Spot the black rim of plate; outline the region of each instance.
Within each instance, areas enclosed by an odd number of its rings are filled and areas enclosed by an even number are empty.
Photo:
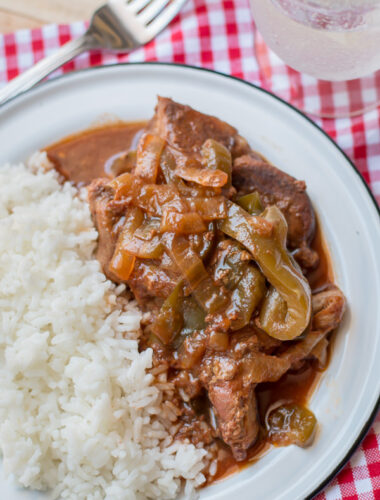
[[[153,61],[147,62],[116,63],[85,68],[60,75],[53,79],[42,82],[37,86],[12,98],[3,105],[0,106],[0,111],[6,107],[8,103],[12,102],[22,95],[31,93],[42,86],[48,85],[62,79],[67,78],[76,74],[98,70],[105,70],[109,68],[120,66],[143,66],[147,65],[154,66],[161,66],[176,67],[211,73],[224,78],[230,79],[257,90],[272,97],[286,106],[299,115],[308,122],[328,139],[346,160],[355,172],[365,188],[369,196],[372,201],[379,216],[379,224],[380,222],[380,208],[370,188],[353,162],[334,140],[320,127],[309,117],[291,104],[269,91],[249,82],[225,73],[206,68],[183,64],[166,62]],[[338,464],[319,485],[315,490],[305,497],[305,500],[310,500],[323,490],[323,489],[340,471],[344,467],[358,447],[368,432],[380,408],[380,394],[370,416],[344,458]]]

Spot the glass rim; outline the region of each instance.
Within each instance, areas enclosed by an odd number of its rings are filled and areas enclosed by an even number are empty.
[[[268,0],[285,15],[295,21],[319,30],[328,31],[351,31],[363,29],[366,25],[367,14],[380,10],[380,0],[277,0]]]
[[[305,9],[309,8],[312,10],[319,9],[323,9],[325,13],[334,13],[343,11],[354,10],[367,9],[373,7],[380,7],[380,0],[339,0],[341,1],[333,0],[285,0],[285,2],[289,2],[291,4],[297,4],[301,8]],[[274,0],[278,3],[282,0]]]

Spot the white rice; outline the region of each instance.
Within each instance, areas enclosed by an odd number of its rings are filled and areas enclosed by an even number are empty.
[[[97,237],[84,193],[77,197],[77,191],[68,183],[61,185],[54,170],[46,171],[48,163],[44,154],[38,153],[32,158],[29,165],[3,166],[0,170],[0,443],[4,472],[25,487],[50,491],[49,498],[82,499],[156,499],[177,497],[184,484],[187,497],[191,496],[193,489],[204,481],[205,449],[173,441],[162,419],[164,392],[153,384],[153,377],[148,372],[152,362],[151,349],[139,353],[138,346],[140,313],[135,303],[117,298],[122,290],[106,279],[93,255]]]

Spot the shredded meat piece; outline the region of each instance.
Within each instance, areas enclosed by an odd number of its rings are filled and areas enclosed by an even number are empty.
[[[181,396],[186,402],[197,397],[201,393],[202,387],[201,382],[198,377],[195,377],[191,370],[181,370],[173,377],[172,381],[175,385],[180,391]]]
[[[207,390],[209,399],[214,409],[221,436],[230,447],[236,460],[240,461],[246,459],[246,450],[255,442],[260,428],[254,391],[255,386],[244,371],[242,361],[242,350],[254,352],[260,347],[257,336],[243,333],[234,335],[231,347],[225,353],[216,353],[210,350],[203,359],[200,371],[200,379]]]
[[[137,301],[143,310],[158,310],[161,306],[164,300],[171,292],[175,287],[178,281],[178,274],[162,269],[156,261],[137,259],[132,273],[128,280],[128,285],[133,293]]]
[[[114,230],[114,226],[122,215],[117,213],[114,208],[110,208],[110,204],[113,199],[113,189],[107,186],[109,179],[104,179],[100,178],[92,182],[88,189],[88,198],[93,219],[99,235],[96,256],[100,263],[107,277],[114,281],[119,282],[118,278],[109,271],[109,264],[112,258],[117,239],[117,234]]]
[[[178,354],[176,359],[173,362],[173,366],[180,369],[190,369],[195,367],[199,363],[203,356],[206,350],[208,342],[208,335],[203,331],[195,331],[184,340]]]
[[[327,339],[326,338],[322,338],[315,346],[310,353],[310,356],[317,360],[318,364],[320,370],[322,370],[326,367],[328,359],[328,349],[329,343]]]
[[[222,437],[225,442],[230,445],[231,449],[236,460],[241,461],[245,459],[247,454],[247,449],[256,441],[260,426],[257,410],[256,400],[254,394],[254,386],[244,384],[245,379],[242,377],[231,380],[226,380],[215,378],[211,379],[207,385],[209,398],[217,417],[219,429]]]
[[[183,412],[182,417],[182,424],[179,428],[175,438],[190,440],[195,445],[199,444],[204,445],[210,444],[216,436],[216,434],[210,425],[206,421],[204,415],[198,415],[188,407],[185,407],[187,411]]]

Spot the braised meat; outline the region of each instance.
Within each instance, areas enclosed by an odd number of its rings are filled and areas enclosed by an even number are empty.
[[[176,102],[168,98],[158,97],[158,102],[155,111],[155,115],[148,125],[147,130],[150,132],[159,136],[166,141],[169,146],[176,150],[180,151],[186,155],[199,155],[203,144],[208,139],[213,139],[224,145],[227,149],[231,151],[234,157],[239,156],[250,150],[246,141],[240,136],[235,128],[215,117],[198,112],[190,107]]]
[[[143,310],[149,313],[144,316],[141,348],[153,348],[155,367],[165,367],[176,389],[175,403],[179,405],[177,437],[190,439],[194,443],[211,443],[220,437],[238,462],[244,460],[253,444],[264,434],[277,444],[309,445],[314,434],[315,418],[306,408],[294,401],[283,403],[263,419],[257,396],[262,383],[274,383],[291,371],[301,370],[307,363],[325,365],[330,332],[340,324],[345,308],[345,298],[335,284],[327,282],[313,296],[305,272],[318,266],[319,254],[312,246],[315,230],[315,215],[303,182],[295,179],[272,165],[251,149],[235,128],[214,117],[206,115],[166,98],[159,98],[155,114],[139,140],[136,153],[128,153],[128,168],[113,179],[96,179],[89,187],[90,208],[99,234],[97,256],[107,276],[117,283],[126,283]]]
[[[109,264],[113,255],[117,239],[117,234],[115,227],[122,216],[122,212],[118,213],[112,205],[113,197],[113,190],[108,185],[108,180],[104,179],[95,179],[92,183],[88,190],[88,198],[93,219],[98,232],[98,243],[96,252],[96,256],[100,263],[106,276],[112,280],[118,282],[119,278],[111,273],[109,269]]]
[[[127,281],[127,283],[137,301],[144,311],[155,309],[161,307],[164,300],[174,289],[178,280],[178,276],[165,270],[160,268],[159,262],[146,259],[136,259],[133,271]]]
[[[234,334],[230,342],[230,347],[223,352],[216,353],[211,350],[206,353],[201,366],[200,379],[208,391],[210,400],[215,409],[221,434],[225,442],[229,444],[237,461],[245,458],[247,450],[251,444],[255,442],[259,429],[259,424],[254,394],[256,385],[263,382],[274,382],[278,380],[290,369],[309,356],[314,356],[313,350],[315,346],[325,338],[326,334],[336,328],[341,321],[345,307],[345,300],[343,295],[337,287],[333,285],[328,289],[313,296],[313,309],[314,315],[311,328],[303,340],[278,355],[268,354],[268,342],[262,339],[267,335],[255,328],[249,331]]]
[[[244,364],[245,357],[260,351],[260,344],[253,330],[235,334],[231,340],[229,348],[221,352],[216,352],[211,349],[204,355],[200,371],[200,379],[207,390],[210,401],[214,408],[221,436],[225,442],[230,446],[235,458],[239,461],[245,459],[248,448],[255,442],[259,432],[260,426],[255,396],[254,395],[255,385],[251,382],[249,374],[245,369]]]
[[[254,386],[250,385],[244,385],[245,381],[243,377],[235,378],[231,380],[225,380],[216,368],[218,361],[217,357],[213,362],[216,373],[205,385],[207,389],[209,399],[215,411],[221,436],[225,443],[229,445],[236,460],[239,461],[245,460],[249,447],[256,442],[260,427],[256,401],[254,393]],[[225,359],[219,360],[221,368],[225,369],[227,364]]]

